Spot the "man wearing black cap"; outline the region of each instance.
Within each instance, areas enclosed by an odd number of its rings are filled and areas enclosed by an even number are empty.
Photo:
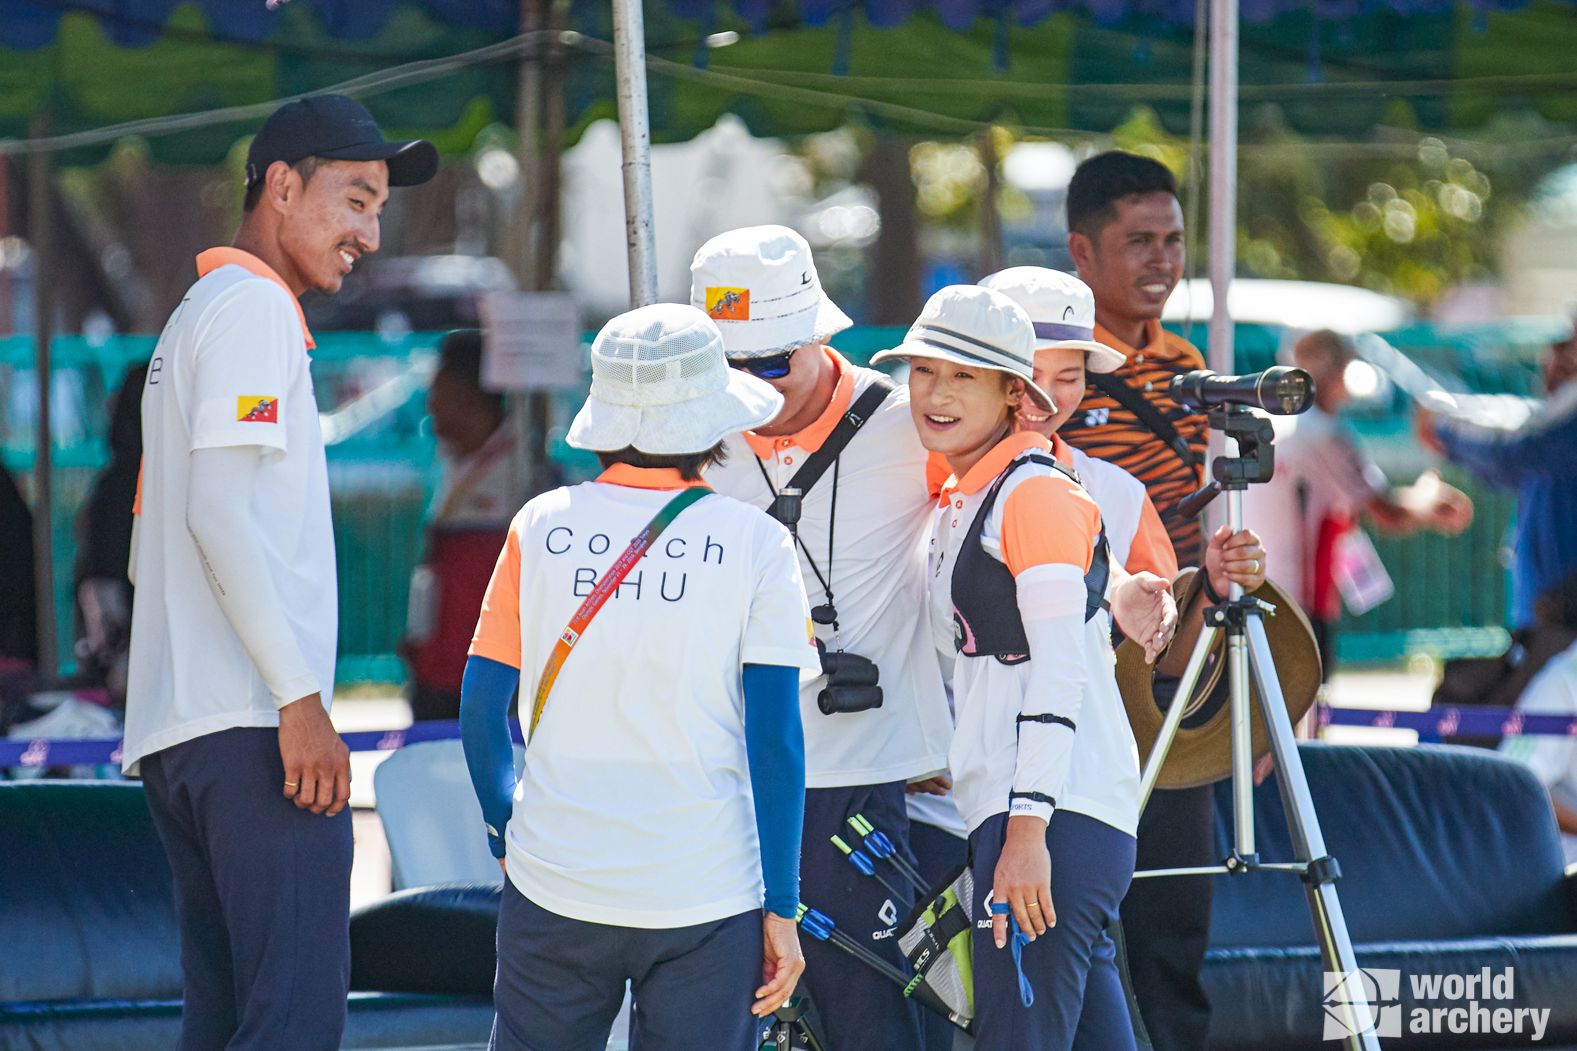
[[[427,142],[386,142],[366,108],[344,96],[317,96],[283,105],[264,125],[249,150],[244,218],[233,244],[198,256],[198,278],[167,323],[149,366],[142,406],[144,450],[131,564],[135,584],[123,764],[144,779],[148,802],[175,877],[184,976],[181,1051],[332,1051],[340,1046],[349,977],[348,901],[352,846],[348,752],[329,720],[337,628],[336,574],[325,459],[306,352],[314,345],[297,300],[308,289],[334,294],[359,259],[379,246],[379,216],[390,187],[424,182],[437,171],[437,153]]]

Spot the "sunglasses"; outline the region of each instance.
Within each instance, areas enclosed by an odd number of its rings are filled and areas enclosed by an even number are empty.
[[[796,347],[786,352],[763,357],[743,358],[728,358],[728,364],[731,368],[738,369],[763,380],[781,379],[790,373],[792,356],[800,349]]]

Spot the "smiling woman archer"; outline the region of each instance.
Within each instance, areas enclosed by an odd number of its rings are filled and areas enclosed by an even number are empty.
[[[976,1047],[981,1050],[1092,1048],[1121,1051],[1136,1046],[1106,926],[1113,919],[1133,872],[1138,780],[1137,754],[1112,673],[1110,639],[1101,608],[1111,570],[1099,512],[1071,470],[1058,461],[1056,439],[1014,429],[1013,414],[1025,401],[1050,414],[1054,401],[1033,380],[1035,329],[1024,310],[1001,293],[977,286],[950,286],[933,295],[901,345],[872,359],[907,358],[912,414],[922,445],[945,459],[953,474],[942,489],[931,545],[929,609],[934,633],[956,654],[954,696],[957,724],[949,758],[959,809],[967,826],[976,898],[974,943]],[[1139,576],[1124,579],[1119,588],[1143,585]]]

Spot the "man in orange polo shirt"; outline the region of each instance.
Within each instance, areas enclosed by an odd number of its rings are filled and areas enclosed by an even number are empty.
[[[1124,399],[1091,385],[1077,411],[1059,434],[1088,455],[1114,463],[1143,482],[1170,535],[1179,566],[1199,565],[1205,557],[1205,539],[1199,519],[1178,517],[1174,505],[1203,484],[1208,432],[1206,418],[1179,405],[1167,395],[1171,378],[1206,365],[1198,349],[1160,327],[1163,306],[1185,271],[1183,215],[1174,178],[1165,167],[1147,158],[1114,150],[1089,159],[1078,167],[1068,187],[1068,244],[1080,277],[1095,295],[1095,340],[1122,352],[1128,360],[1114,372],[1091,380],[1125,386]],[[1123,903],[1122,918],[1131,982],[1155,1051],[1189,1051],[1205,1047],[1211,1009],[1199,975],[1208,938],[1211,900],[1210,876],[1135,880]],[[1202,788],[1154,792],[1141,816],[1136,870],[1215,864],[1213,789]],[[1212,548],[1232,550],[1240,544],[1259,546],[1248,531]],[[1142,399],[1150,411],[1141,414],[1123,403]]]

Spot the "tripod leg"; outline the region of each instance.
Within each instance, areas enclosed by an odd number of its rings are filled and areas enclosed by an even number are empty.
[[[1327,859],[1326,848],[1294,736],[1262,621],[1256,613],[1246,618],[1250,662],[1264,710],[1286,817],[1297,862],[1315,863],[1305,879],[1306,892],[1325,971],[1349,974],[1357,969],[1357,962],[1333,880],[1319,863]],[[1359,1002],[1351,1004],[1347,1024],[1352,1035],[1345,1042],[1354,1051],[1379,1051],[1371,1005],[1362,1000],[1361,982],[1347,983]]]
[[[1201,632],[1184,672],[1178,683],[1174,696],[1142,772],[1139,799],[1139,811],[1142,813],[1155,786],[1164,763],[1215,643],[1220,627],[1206,626]]]
[[[1257,862],[1255,839],[1253,793],[1252,702],[1249,684],[1249,664],[1246,638],[1240,630],[1232,629],[1227,640],[1231,708],[1230,712],[1233,812],[1233,854],[1247,865]]]

